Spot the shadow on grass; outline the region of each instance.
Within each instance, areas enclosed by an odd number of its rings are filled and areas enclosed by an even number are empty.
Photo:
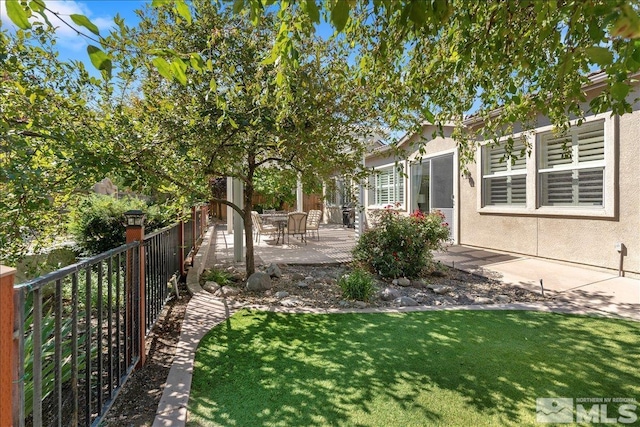
[[[521,425],[535,423],[535,401],[537,397],[605,397],[640,398],[640,324],[627,321],[535,312],[460,311],[422,312],[399,314],[351,314],[317,315],[242,311],[211,331],[202,341],[198,350],[189,406],[189,425],[462,425],[473,422]]]

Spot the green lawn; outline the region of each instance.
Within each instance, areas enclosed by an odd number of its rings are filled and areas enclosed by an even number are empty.
[[[323,315],[287,314],[253,311],[241,311],[208,333],[198,348],[189,405],[188,425],[195,426],[416,426],[439,425],[447,426],[542,425],[536,423],[536,397],[591,397],[634,398],[640,401],[640,322],[534,312],[508,311],[447,311],[394,314],[345,314]],[[610,404],[609,416],[618,415],[617,406]]]

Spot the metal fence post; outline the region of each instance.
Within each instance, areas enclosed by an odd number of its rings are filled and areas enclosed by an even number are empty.
[[[191,223],[192,228],[193,244],[194,254],[197,244],[198,237],[197,230],[197,210],[196,206],[193,206],[191,210],[192,218],[192,225]]]
[[[16,270],[11,268],[0,265],[0,307],[3,307],[0,311],[0,360],[3,360],[0,364],[0,425],[7,426],[14,425],[12,403],[12,398],[14,381],[19,379],[14,377],[15,373],[14,365],[17,365],[16,354],[14,354],[14,292],[13,287]]]
[[[178,238],[179,240],[178,245],[179,249],[178,254],[179,259],[178,260],[180,269],[180,273],[181,277],[185,277],[186,273],[185,262],[186,253],[185,255],[185,244],[186,246],[185,237],[185,227],[184,220],[181,218],[178,227]]]
[[[139,278],[138,282],[139,286],[138,315],[138,319],[134,319],[138,322],[138,338],[137,336],[140,351],[139,360],[136,369],[140,368],[145,365],[146,357],[145,339],[146,329],[146,297],[145,290],[146,286],[145,276],[146,264],[144,248],[144,216],[141,211],[126,211],[125,215],[127,219],[126,236],[126,243],[130,243],[136,241],[140,241],[139,252],[139,271],[135,271],[127,272],[127,278],[133,278],[136,273]],[[127,266],[131,269],[132,262]]]

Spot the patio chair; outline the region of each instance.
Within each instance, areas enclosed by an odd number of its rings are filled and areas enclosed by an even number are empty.
[[[315,232],[317,240],[319,240],[319,227],[322,215],[322,210],[310,210],[307,217],[306,225],[306,229],[307,233],[311,232],[311,233]]]
[[[264,209],[263,212],[263,214],[275,214],[276,212],[276,210],[274,209]]]
[[[279,230],[274,226],[268,225],[264,225],[257,211],[251,211],[251,215],[253,228],[253,232],[256,243],[259,241],[261,235],[269,233],[272,235]]]
[[[303,212],[293,212],[288,214],[288,219],[287,224],[286,233],[288,237],[288,243],[291,235],[300,235],[301,241],[304,241],[306,245],[305,234],[306,236],[306,227],[307,213]]]

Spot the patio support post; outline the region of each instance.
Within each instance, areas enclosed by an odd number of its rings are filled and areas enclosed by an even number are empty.
[[[304,209],[303,203],[304,199],[303,188],[302,179],[302,175],[303,174],[299,173],[297,178],[296,197],[296,210],[301,213]]]
[[[243,247],[244,249],[243,240],[243,220],[239,213],[234,210],[233,215],[234,248],[234,262],[242,262],[243,258]],[[236,206],[243,207],[243,187],[242,183],[239,179],[233,178],[233,201]]]
[[[356,207],[357,211],[355,217],[355,236],[356,240],[364,233],[365,213],[365,186],[361,181],[358,185],[358,199],[359,203]],[[364,170],[365,167],[365,158],[363,155],[362,162],[362,166]]]
[[[0,307],[3,307],[0,311],[0,355],[3,362],[0,366],[0,425],[7,426],[20,424],[14,424],[13,402],[14,382],[18,380],[17,374],[18,354],[14,352],[14,291],[13,287],[16,270],[11,268],[0,265]]]
[[[228,234],[233,232],[233,217],[234,211],[230,206],[226,206],[227,231]],[[234,198],[233,197],[233,183],[234,179],[231,177],[227,177],[226,181],[227,185],[226,198],[228,202],[233,202]]]

